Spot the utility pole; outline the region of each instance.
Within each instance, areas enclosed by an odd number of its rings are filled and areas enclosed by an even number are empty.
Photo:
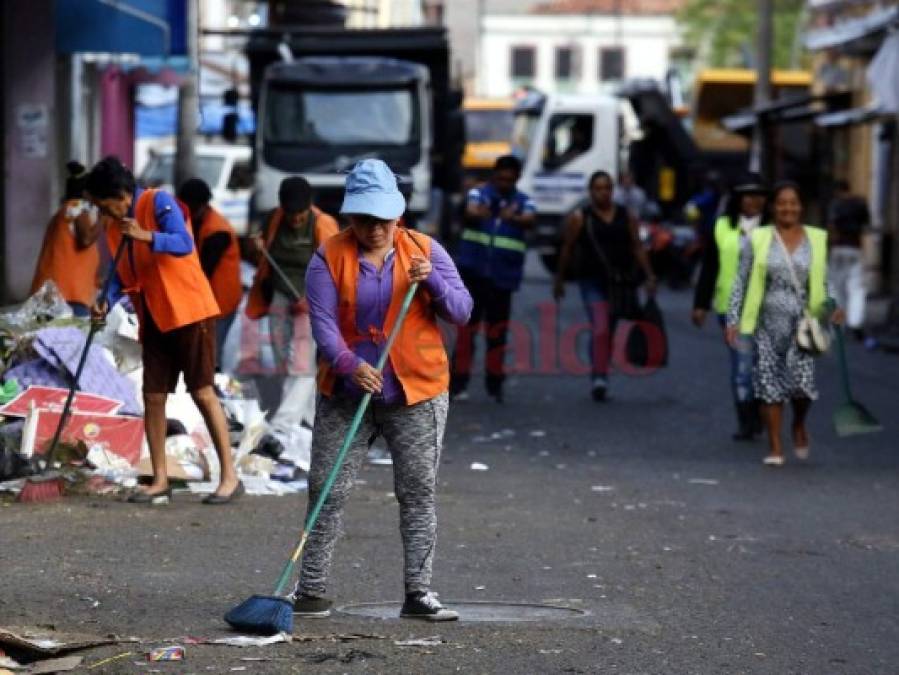
[[[199,0],[186,0],[187,18],[186,37],[189,68],[179,88],[178,105],[178,130],[174,174],[174,187],[175,191],[186,180],[196,175],[195,141],[199,104],[198,90],[199,50],[198,40],[199,32]]]
[[[754,108],[758,108],[770,102],[771,96],[770,78],[771,64],[771,56],[773,44],[773,0],[757,0],[758,27],[756,53],[756,81],[754,93]],[[769,179],[770,162],[766,123],[763,115],[757,114],[751,150],[749,166],[750,171],[761,173],[765,179]]]

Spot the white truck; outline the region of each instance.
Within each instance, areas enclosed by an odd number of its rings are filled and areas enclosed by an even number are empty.
[[[545,94],[532,90],[518,101],[515,110],[515,122],[512,141],[513,152],[523,161],[523,173],[518,187],[535,199],[538,213],[536,248],[549,270],[554,270],[564,217],[586,200],[589,175],[598,170],[607,171],[615,180],[627,165],[629,144],[640,137],[640,125],[628,100],[607,95],[567,94]]]

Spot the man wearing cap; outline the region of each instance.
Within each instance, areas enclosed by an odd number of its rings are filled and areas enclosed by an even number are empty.
[[[365,392],[374,396],[308,539],[294,596],[294,613],[306,616],[327,616],[333,603],[325,595],[334,547],[341,528],[341,513],[366,451],[379,434],[384,437],[393,461],[395,494],[399,505],[404,558],[405,599],[400,616],[430,621],[452,621],[459,616],[442,605],[430,588],[436,541],[436,480],[448,409],[449,367],[436,317],[460,326],[467,322],[473,302],[448,254],[435,240],[397,224],[406,207],[393,173],[383,161],[370,159],[359,162],[348,177],[342,210],[351,225],[320,247],[308,268],[306,286],[313,331],[320,353],[318,378],[320,390],[313,435],[309,481],[309,509],[316,503]],[[403,325],[395,326],[406,293],[413,283],[420,283]],[[389,335],[397,334],[382,373],[375,368]]]
[[[256,236],[256,248],[262,254],[248,299],[246,314],[251,319],[261,319],[260,349],[270,345],[278,373],[285,375],[279,408],[271,420],[272,427],[278,432],[289,433],[291,428],[304,422],[311,427],[313,421],[315,401],[315,346],[312,339],[305,293],[305,277],[308,265],[318,247],[339,230],[336,220],[313,205],[311,187],[304,177],[292,176],[283,180],[279,189],[280,206],[272,212],[263,236]]]
[[[711,306],[718,316],[720,325],[724,327],[734,281],[738,273],[741,250],[746,245],[753,230],[761,224],[765,209],[767,190],[759,174],[748,173],[735,183],[729,195],[725,213],[716,220],[713,235],[706,244],[699,280],[695,291],[692,320],[697,327],[702,327]],[[733,436],[734,440],[751,440],[762,430],[758,407],[755,400],[752,383],[754,349],[750,336],[742,336],[735,347],[729,346],[731,365],[731,386],[738,422],[738,430]]]
[[[222,366],[222,349],[243,294],[240,278],[240,252],[235,231],[225,217],[210,205],[212,193],[208,185],[201,178],[191,178],[184,182],[176,195],[188,207],[193,235],[197,248],[202,269],[210,284],[221,313],[216,322],[216,354],[218,368]]]

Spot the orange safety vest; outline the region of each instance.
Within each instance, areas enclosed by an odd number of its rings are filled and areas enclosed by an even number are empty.
[[[221,313],[209,283],[201,268],[196,247],[187,255],[154,254],[149,243],[131,240],[127,247],[117,267],[117,273],[123,285],[123,290],[129,294],[140,319],[145,305],[160,331],[166,332],[216,316]],[[134,208],[135,219],[145,229],[155,232],[160,230],[155,215],[155,196],[158,190],[148,189],[141,194]],[[110,251],[116,252],[122,235],[117,226],[107,227],[107,240]],[[186,228],[190,236],[189,215],[185,213]]]
[[[361,340],[371,339],[372,333],[376,332],[375,340],[384,340],[391,334],[406,292],[411,284],[408,277],[412,255],[430,256],[431,239],[421,234],[412,235],[409,230],[397,228],[394,241],[396,259],[394,267],[392,295],[382,331],[361,332],[356,326],[356,296],[359,271],[359,254],[357,241],[351,229],[344,231],[330,239],[324,246],[324,257],[338,291],[338,325],[343,339],[350,346]],[[407,405],[412,405],[434,397],[446,391],[449,383],[448,358],[428,293],[421,288],[416,294],[391,350],[389,360],[405,394]],[[332,394],[336,377],[330,364],[321,359],[317,379],[320,392],[328,396]]]
[[[75,221],[67,216],[67,210],[77,205],[78,200],[69,200],[64,203],[48,223],[31,288],[32,295],[50,278],[55,282],[66,301],[81,303],[89,307],[95,303],[98,289],[98,270],[100,262],[100,254],[97,246],[93,244],[85,248],[79,248],[73,228]]]
[[[259,319],[268,314],[270,302],[265,296],[262,290],[263,283],[269,278],[272,272],[267,259],[263,256],[259,263],[250,292],[245,312],[250,319]],[[333,217],[312,206],[312,211],[315,218],[315,226],[313,234],[313,243],[316,249],[323,243],[339,232],[339,225]],[[269,248],[284,217],[283,209],[279,207],[274,210],[266,228],[265,237],[265,247]]]
[[[208,207],[206,214],[198,229],[197,249],[201,252],[207,239],[214,234],[224,233],[229,236],[229,243],[218,263],[209,281],[214,295],[223,316],[228,315],[235,311],[239,305],[242,297],[242,289],[240,279],[240,252],[235,232],[224,216],[212,207]]]

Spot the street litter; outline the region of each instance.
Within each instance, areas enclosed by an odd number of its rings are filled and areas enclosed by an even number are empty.
[[[184,660],[185,656],[185,651],[183,646],[170,646],[151,650],[147,655],[147,660],[151,662],[178,661]]]
[[[110,657],[94,663],[86,667],[88,670],[92,669],[127,658],[131,656],[134,656],[134,652],[129,651],[115,656]]]
[[[291,642],[292,636],[287,633],[282,632],[271,636],[259,637],[242,635],[230,637],[219,638],[211,641],[210,644],[223,645],[237,647],[255,647],[266,646],[278,643],[283,643]]]
[[[719,481],[717,479],[695,478],[688,479],[688,483],[698,485],[718,485]]]
[[[79,656],[68,656],[70,657],[55,658],[31,663],[27,667],[23,667],[28,675],[49,675],[53,673],[65,672],[74,670],[82,664],[83,657]]]
[[[15,627],[0,627],[0,645],[4,645],[38,655],[51,656],[98,646],[126,643],[133,643],[140,642],[137,638],[126,638],[115,636],[99,637],[85,634],[67,633],[62,633],[47,629]]]
[[[538,438],[546,436],[546,432],[542,430],[533,430],[528,434],[532,437]]]
[[[489,466],[483,463],[477,462],[473,462],[470,466],[470,470],[475,471],[489,471]]]
[[[437,646],[446,643],[440,636],[430,636],[432,637],[404,640],[400,640],[394,641],[394,645],[400,647],[424,647]]]
[[[610,492],[614,490],[613,486],[603,485],[591,485],[591,491],[596,492]]]

